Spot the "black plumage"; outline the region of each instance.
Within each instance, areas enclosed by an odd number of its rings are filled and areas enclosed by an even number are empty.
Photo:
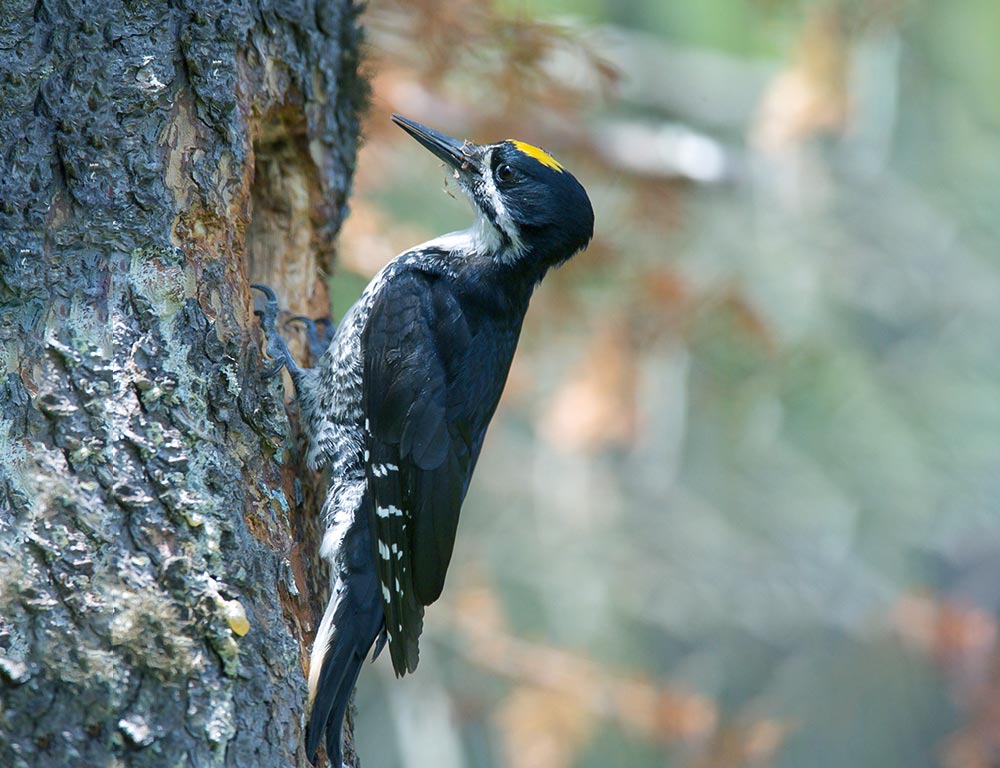
[[[317,634],[310,670],[310,714],[306,747],[312,760],[325,731],[328,757],[340,768],[340,728],[361,666],[374,643],[376,653],[387,643],[397,676],[416,669],[425,608],[440,596],[454,547],[459,515],[490,422],[505,384],[531,293],[546,272],[586,246],[593,232],[593,214],[587,195],[575,178],[543,150],[512,140],[484,146],[459,141],[394,115],[399,125],[453,168],[459,185],[472,201],[477,221],[469,230],[446,235],[398,256],[378,274],[342,321],[315,370],[298,369],[273,327],[276,308],[272,292],[264,317],[270,355],[285,362],[294,380],[311,442],[309,463],[330,468],[330,489],[322,511],[327,527],[321,554],[331,562],[332,596]]]
[[[376,534],[375,563],[382,584],[387,586],[386,620],[391,658],[397,674],[413,671],[417,662],[416,638],[420,631],[424,607],[439,597],[453,549],[459,514],[486,431],[507,377],[524,312],[509,312],[510,303],[463,279],[465,274],[447,275],[415,269],[404,271],[382,289],[374,301],[362,338],[364,365],[362,409],[370,422],[365,443],[369,452],[367,480],[372,499],[369,518]]]
[[[367,654],[383,625],[383,613],[377,577],[371,566],[371,537],[367,526],[353,526],[347,533],[338,552],[338,579],[334,585],[330,605],[333,609],[333,624],[336,628],[336,642],[329,643],[316,685],[312,687],[312,709],[308,723],[306,737],[307,753],[313,761],[323,734],[327,731],[327,753],[333,765],[341,766],[340,725],[345,717],[350,697]],[[327,723],[335,723],[338,727],[326,729]]]

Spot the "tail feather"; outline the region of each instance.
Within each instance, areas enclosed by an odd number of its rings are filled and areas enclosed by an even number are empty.
[[[341,729],[351,695],[366,657],[383,626],[383,612],[373,565],[371,559],[366,526],[358,525],[347,532],[333,567],[335,583],[332,596],[319,629],[313,651],[309,681],[311,710],[306,732],[307,757],[315,764],[317,750],[325,732],[327,756],[334,768],[342,768]]]

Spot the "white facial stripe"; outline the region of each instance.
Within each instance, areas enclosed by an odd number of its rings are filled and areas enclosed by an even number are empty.
[[[495,185],[492,173],[488,171],[483,174],[481,183],[484,195],[492,204],[496,218],[496,223],[511,242],[511,248],[509,253],[500,253],[501,260],[512,261],[523,252],[523,244],[520,239],[517,226],[511,218],[507,211],[500,192]],[[495,150],[490,148],[483,161],[483,167],[489,169],[492,164],[492,155]],[[492,228],[493,224],[483,215],[482,218],[486,227]],[[499,252],[495,247],[492,252]]]
[[[502,263],[510,265],[523,253],[524,247],[515,224],[507,212],[502,198],[489,172],[474,180],[475,191],[465,183],[460,183],[459,187],[472,204],[476,219],[469,229],[444,235],[427,242],[416,248],[438,247],[455,253],[469,251],[482,255],[492,254]],[[476,195],[487,199],[494,210],[497,221],[496,225],[484,214],[476,202]],[[484,167],[489,168],[493,149],[489,149],[483,161]],[[511,244],[506,246],[505,238]]]

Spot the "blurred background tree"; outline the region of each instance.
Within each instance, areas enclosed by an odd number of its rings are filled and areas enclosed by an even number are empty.
[[[373,0],[367,15],[373,100],[333,292],[335,312],[344,311],[370,275],[403,248],[468,223],[469,215],[434,160],[388,123],[392,110],[477,142],[513,136],[544,146],[572,168],[591,193],[598,220],[594,245],[548,280],[534,302],[507,390],[469,496],[445,595],[429,614],[420,674],[388,685],[388,664],[361,679],[357,737],[371,766],[575,766],[975,767],[1000,765],[1000,658],[996,626],[1000,603],[1000,288],[997,253],[1000,194],[1000,6],[992,0],[934,3],[923,0],[706,0],[687,2],[586,0],[409,2]]]

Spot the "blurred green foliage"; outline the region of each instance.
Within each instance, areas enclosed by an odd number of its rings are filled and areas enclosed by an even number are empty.
[[[420,671],[401,682],[362,676],[358,733],[371,765],[788,767],[989,766],[1000,764],[997,617],[1000,606],[1000,79],[1000,6],[996,2],[711,0],[695,3],[593,0],[439,5],[381,1],[370,9],[375,103],[342,252],[345,264],[369,275],[397,251],[468,222],[466,206],[438,194],[443,174],[435,160],[384,125],[390,109],[477,141],[514,135],[548,147],[584,181],[596,206],[597,234],[592,248],[546,280],[533,303],[517,360],[469,495],[445,595],[428,613]],[[359,285],[340,274],[332,283],[341,312]]]

